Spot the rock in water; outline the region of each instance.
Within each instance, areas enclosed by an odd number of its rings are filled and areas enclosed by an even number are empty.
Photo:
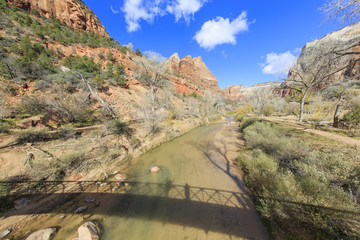
[[[88,208],[88,206],[82,206],[78,208],[73,212],[76,214],[85,212]]]
[[[57,229],[55,228],[48,228],[46,229],[40,230],[33,233],[26,238],[26,240],[47,240],[51,239],[54,234],[55,233]]]
[[[0,232],[0,239],[2,239],[8,235],[11,231],[12,230],[7,229],[5,230]]]
[[[17,210],[22,208],[28,205],[29,201],[29,199],[27,198],[23,198],[19,199],[14,202],[15,208],[16,210],[17,208]]]
[[[96,199],[92,197],[87,197],[83,200],[87,203],[92,203],[96,201]]]
[[[95,222],[89,222],[85,223],[78,228],[78,240],[99,240],[100,238],[100,232]]]
[[[125,174],[116,174],[115,177],[115,179],[121,181],[125,181],[127,177]]]
[[[162,170],[161,169],[161,168],[157,166],[155,166],[151,168],[150,171],[152,173],[156,173]]]

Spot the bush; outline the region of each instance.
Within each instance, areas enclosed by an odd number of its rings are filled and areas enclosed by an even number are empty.
[[[106,123],[107,130],[108,128],[109,133],[116,135],[123,135],[127,137],[129,137],[132,135],[133,131],[133,129],[129,127],[130,126],[126,123],[119,120],[113,120]]]
[[[10,124],[12,123],[6,121],[0,120],[0,133],[10,133],[10,130],[13,126],[14,128],[13,124]]]
[[[244,171],[246,184],[250,187],[256,198],[256,207],[267,222],[270,222],[276,237],[291,239],[295,238],[304,239],[359,239],[359,234],[356,230],[360,221],[358,211],[359,207],[358,200],[355,196],[359,196],[360,166],[341,154],[337,153],[313,150],[297,138],[293,137],[289,129],[271,123],[256,121],[244,129],[244,136],[248,149],[240,152],[237,161]]]
[[[30,128],[32,129],[20,130],[15,131],[15,135],[17,136],[16,141],[16,142],[20,144],[27,143],[43,142],[49,140],[50,138],[50,137],[45,128],[40,129],[36,129]]]
[[[242,117],[238,117],[237,120],[238,121],[241,123],[240,126],[240,131],[245,131],[243,130],[250,126],[254,124],[255,122],[259,121],[259,120],[255,118],[251,118],[243,116]]]
[[[344,115],[343,120],[344,121],[348,123],[357,124],[359,124],[360,122],[360,105],[359,105],[352,110]]]

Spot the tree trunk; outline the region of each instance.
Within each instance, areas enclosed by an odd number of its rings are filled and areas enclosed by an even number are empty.
[[[305,100],[309,92],[310,88],[310,87],[306,89],[304,94],[301,99],[300,106],[300,112],[299,121],[301,121],[302,123],[303,119],[303,115],[304,109]]]
[[[337,105],[336,104],[336,108],[333,119],[333,127],[337,128],[339,123],[339,118],[341,110],[343,97],[341,94],[341,97]]]

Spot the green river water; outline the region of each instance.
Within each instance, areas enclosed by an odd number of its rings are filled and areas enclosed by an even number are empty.
[[[128,176],[131,188],[124,193],[98,195],[101,202],[101,208],[95,209],[89,219],[97,221],[101,225],[102,240],[122,239],[126,240],[197,239],[268,239],[268,235],[255,210],[247,193],[241,178],[231,171],[229,163],[236,155],[236,143],[237,132],[226,129],[231,124],[219,123],[197,128],[188,133],[145,154],[134,162],[125,172]],[[78,217],[73,219],[70,217],[65,219],[55,239],[72,239],[77,228],[84,220]],[[149,169],[154,166],[158,166],[163,170],[158,173],[150,173]]]

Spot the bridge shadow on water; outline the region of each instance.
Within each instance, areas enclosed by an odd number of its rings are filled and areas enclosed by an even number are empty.
[[[247,238],[254,238],[249,230],[254,222],[249,223],[249,219],[257,219],[249,198],[242,193],[215,189],[203,188],[186,185],[176,185],[169,181],[165,183],[123,182],[111,181],[102,182],[94,181],[40,181],[36,182],[28,181],[19,181],[17,182],[0,182],[0,187],[9,189],[9,193],[6,198],[14,200],[21,199],[29,199],[29,204],[17,210],[13,209],[1,215],[2,218],[18,215],[53,213],[73,214],[78,207],[86,205],[90,208],[84,214],[96,214],[108,216],[118,216],[126,218],[137,218],[158,221],[164,224],[168,223],[201,229],[207,232],[211,231],[224,233],[230,236],[235,236]],[[102,204],[112,203],[110,207],[96,207],[94,203],[85,203],[83,198],[92,197]],[[6,197],[2,197],[0,201],[4,201]],[[256,225],[261,223],[255,221]]]

